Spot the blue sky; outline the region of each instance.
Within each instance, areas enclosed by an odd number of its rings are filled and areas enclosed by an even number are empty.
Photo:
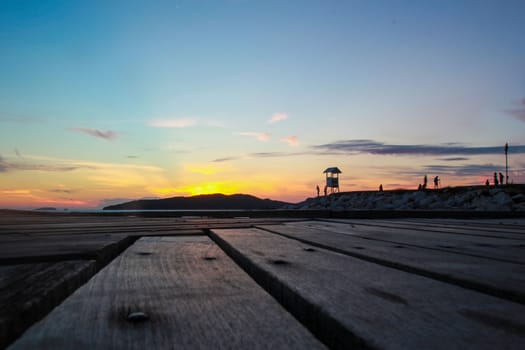
[[[511,146],[512,180],[525,182],[523,147],[525,143],[525,32],[524,1],[266,1],[258,0],[204,1],[1,1],[0,8],[0,176],[6,206],[49,203],[61,206],[94,206],[112,199],[196,194],[214,191],[251,193],[286,200],[298,200],[312,194],[315,184],[323,181],[321,171],[328,166],[341,167],[343,190],[375,189],[380,182],[387,188],[415,186],[426,171],[439,171],[445,185],[477,184],[502,165],[502,154],[474,154],[468,151],[451,156],[447,145],[458,144],[466,148]],[[400,146],[443,149],[443,155],[418,152],[399,154]],[[378,154],[364,147],[360,139],[391,147],[389,154]],[[107,172],[134,181],[101,181]],[[340,145],[342,141],[354,148],[323,148],[319,145]],[[479,171],[464,174],[463,169]],[[59,198],[56,193],[70,193]]]

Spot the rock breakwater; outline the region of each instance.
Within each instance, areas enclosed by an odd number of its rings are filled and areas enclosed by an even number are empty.
[[[304,201],[287,207],[287,209],[325,209],[337,211],[350,210],[441,210],[476,211],[525,211],[525,185],[510,185],[495,187],[478,186],[466,187],[449,187],[437,190],[428,190],[418,191],[410,190],[374,191],[343,192],[315,198],[309,198]]]

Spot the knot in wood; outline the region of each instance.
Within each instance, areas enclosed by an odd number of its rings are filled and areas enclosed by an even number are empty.
[[[149,252],[136,252],[136,254],[144,256],[150,255],[153,253]]]
[[[129,314],[128,313],[127,320],[128,321],[132,323],[139,323],[147,321],[149,318],[150,317],[146,314],[142,312],[133,312]]]
[[[291,263],[287,261],[282,259],[272,259],[274,260],[270,260],[270,263],[277,265],[287,265]]]

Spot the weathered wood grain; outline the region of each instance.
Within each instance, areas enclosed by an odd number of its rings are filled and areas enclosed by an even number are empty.
[[[69,235],[71,236],[45,237],[23,237],[17,240],[10,240],[0,245],[0,265],[13,264],[46,262],[67,260],[90,259],[94,259],[104,265],[130,245],[136,239],[130,236],[108,235]]]
[[[270,225],[285,222],[285,220],[259,219],[247,219],[239,220],[235,219],[209,220],[184,220],[167,222],[163,223],[161,218],[156,224],[145,224],[142,222],[129,221],[115,222],[106,222],[102,220],[97,220],[95,216],[92,222],[76,222],[64,224],[45,224],[45,223],[26,225],[12,225],[6,224],[0,225],[0,235],[11,234],[36,234],[41,235],[48,234],[55,235],[59,234],[88,233],[98,233],[102,232],[111,233],[136,232],[149,232],[153,233],[166,231],[189,230],[194,230],[213,227],[234,228],[252,227],[256,224],[263,224]]]
[[[3,348],[17,337],[28,327],[42,317],[94,274],[96,270],[96,261],[66,261],[57,263],[28,264],[7,266],[0,266],[0,348]]]
[[[437,222],[431,219],[403,219],[403,222],[411,222],[427,224],[435,224],[455,226],[468,227],[479,227],[483,228],[490,227],[498,229],[511,229],[509,230],[517,229],[522,230],[525,226],[525,219],[521,218],[515,218],[513,219],[487,219],[483,220],[477,219],[468,220],[448,219],[441,219]]]
[[[208,237],[148,237],[138,241],[59,306],[43,320],[32,327],[17,341],[13,344],[12,349],[32,349],[36,348],[65,349],[257,349],[321,348],[321,344],[243,271],[236,265]],[[129,322],[126,317],[133,312],[143,312],[149,317],[145,321]]]
[[[442,250],[428,249],[405,244],[393,243],[364,238],[330,231],[322,231],[318,229],[298,228],[288,225],[282,225],[273,227],[261,227],[265,229],[305,243],[314,245],[342,253],[362,259],[429,277],[492,295],[504,298],[525,304],[525,266],[521,264],[510,263],[487,258],[470,256]]]
[[[520,239],[498,238],[481,236],[422,231],[408,225],[405,229],[397,228],[390,228],[362,225],[327,222],[311,221],[312,222],[291,223],[287,223],[286,226],[295,227],[298,231],[304,229],[314,229],[320,232],[335,232],[347,234],[356,237],[381,241],[392,243],[439,250],[450,251],[455,253],[482,257],[520,264],[525,264],[525,239]]]
[[[440,222],[437,219],[433,224],[429,224],[422,226],[418,225],[414,228],[422,233],[426,232],[435,233],[433,232],[456,234],[460,234],[468,236],[476,236],[497,238],[506,239],[524,239],[523,232],[520,231],[516,232],[516,230],[512,231],[499,230],[495,228],[488,228],[483,230],[470,227],[453,227],[435,226],[436,222]],[[395,222],[379,220],[351,220],[331,219],[326,222],[336,222],[345,223],[353,225],[358,225],[389,229],[410,229],[411,224],[403,222]]]
[[[237,230],[212,230],[211,236],[266,289],[331,347],[348,348],[355,346],[369,346],[386,349],[458,349],[462,348],[489,349],[499,348],[512,349],[522,349],[525,343],[525,306],[465,289],[449,284],[314,247],[257,229]]]

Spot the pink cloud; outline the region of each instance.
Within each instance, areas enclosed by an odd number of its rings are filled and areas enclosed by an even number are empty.
[[[154,120],[149,123],[149,125],[154,127],[169,128],[183,128],[195,125],[196,123],[197,122],[193,119],[187,118],[184,118],[180,119],[164,119]]]
[[[522,121],[525,121],[525,98],[520,101],[521,108],[510,110],[505,111],[509,114]]]
[[[275,123],[288,119],[288,114],[284,113],[274,113],[270,119],[269,118],[268,123],[272,124]]]
[[[91,136],[108,140],[112,140],[116,139],[117,135],[116,132],[109,130],[105,131],[96,129],[88,128],[84,128],[78,127],[76,128],[70,128],[70,130],[87,134]]]
[[[298,143],[298,138],[295,136],[290,136],[280,139],[281,142],[285,142],[289,144],[289,145],[293,147],[298,146],[299,142]]]
[[[270,133],[262,132],[240,132],[239,135],[253,137],[260,141],[267,141],[271,138],[271,134]]]

